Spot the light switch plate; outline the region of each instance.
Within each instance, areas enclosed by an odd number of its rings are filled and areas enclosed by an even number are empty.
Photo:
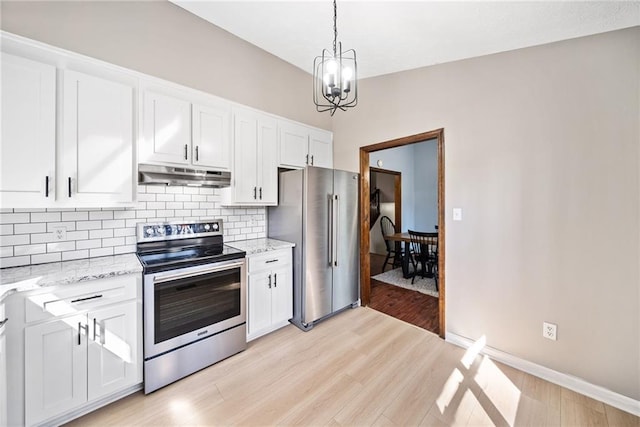
[[[453,208],[453,220],[456,221],[462,221],[462,208]]]

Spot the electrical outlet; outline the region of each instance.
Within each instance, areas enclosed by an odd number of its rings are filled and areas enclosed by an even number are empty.
[[[543,337],[552,340],[556,341],[557,339],[557,325],[552,323],[544,322],[543,323]]]
[[[54,228],[53,229],[54,239],[58,241],[61,241],[66,240],[67,236],[66,235],[66,231],[67,233],[66,227],[56,227]]]
[[[255,218],[251,217],[249,221],[249,226],[256,226],[257,222]]]

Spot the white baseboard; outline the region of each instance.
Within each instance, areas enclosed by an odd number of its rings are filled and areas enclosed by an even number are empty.
[[[548,381],[605,403],[609,405],[640,417],[640,401],[628,397],[591,383],[579,378],[566,374],[551,369],[520,358],[499,350],[486,346],[479,352],[488,356],[497,361]],[[453,333],[446,332],[446,341],[463,348],[470,348],[475,342],[472,340]]]

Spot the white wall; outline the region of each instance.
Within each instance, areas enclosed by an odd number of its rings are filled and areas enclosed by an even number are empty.
[[[489,346],[606,388],[634,399],[640,399],[640,262],[640,27],[362,80],[359,85],[359,106],[333,117],[335,168],[358,171],[359,147],[444,127],[445,152],[447,331],[475,340],[485,335]],[[541,334],[543,320],[558,323],[558,341],[545,340]],[[463,222],[451,222],[452,207],[463,207]]]

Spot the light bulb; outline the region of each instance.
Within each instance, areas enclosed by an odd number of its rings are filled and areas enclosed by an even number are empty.
[[[345,81],[347,80],[351,80],[353,76],[353,70],[349,67],[344,67],[342,71],[342,76]]]
[[[337,71],[338,67],[338,65],[335,59],[331,59],[326,62],[326,66],[325,67],[327,72],[333,74]]]

